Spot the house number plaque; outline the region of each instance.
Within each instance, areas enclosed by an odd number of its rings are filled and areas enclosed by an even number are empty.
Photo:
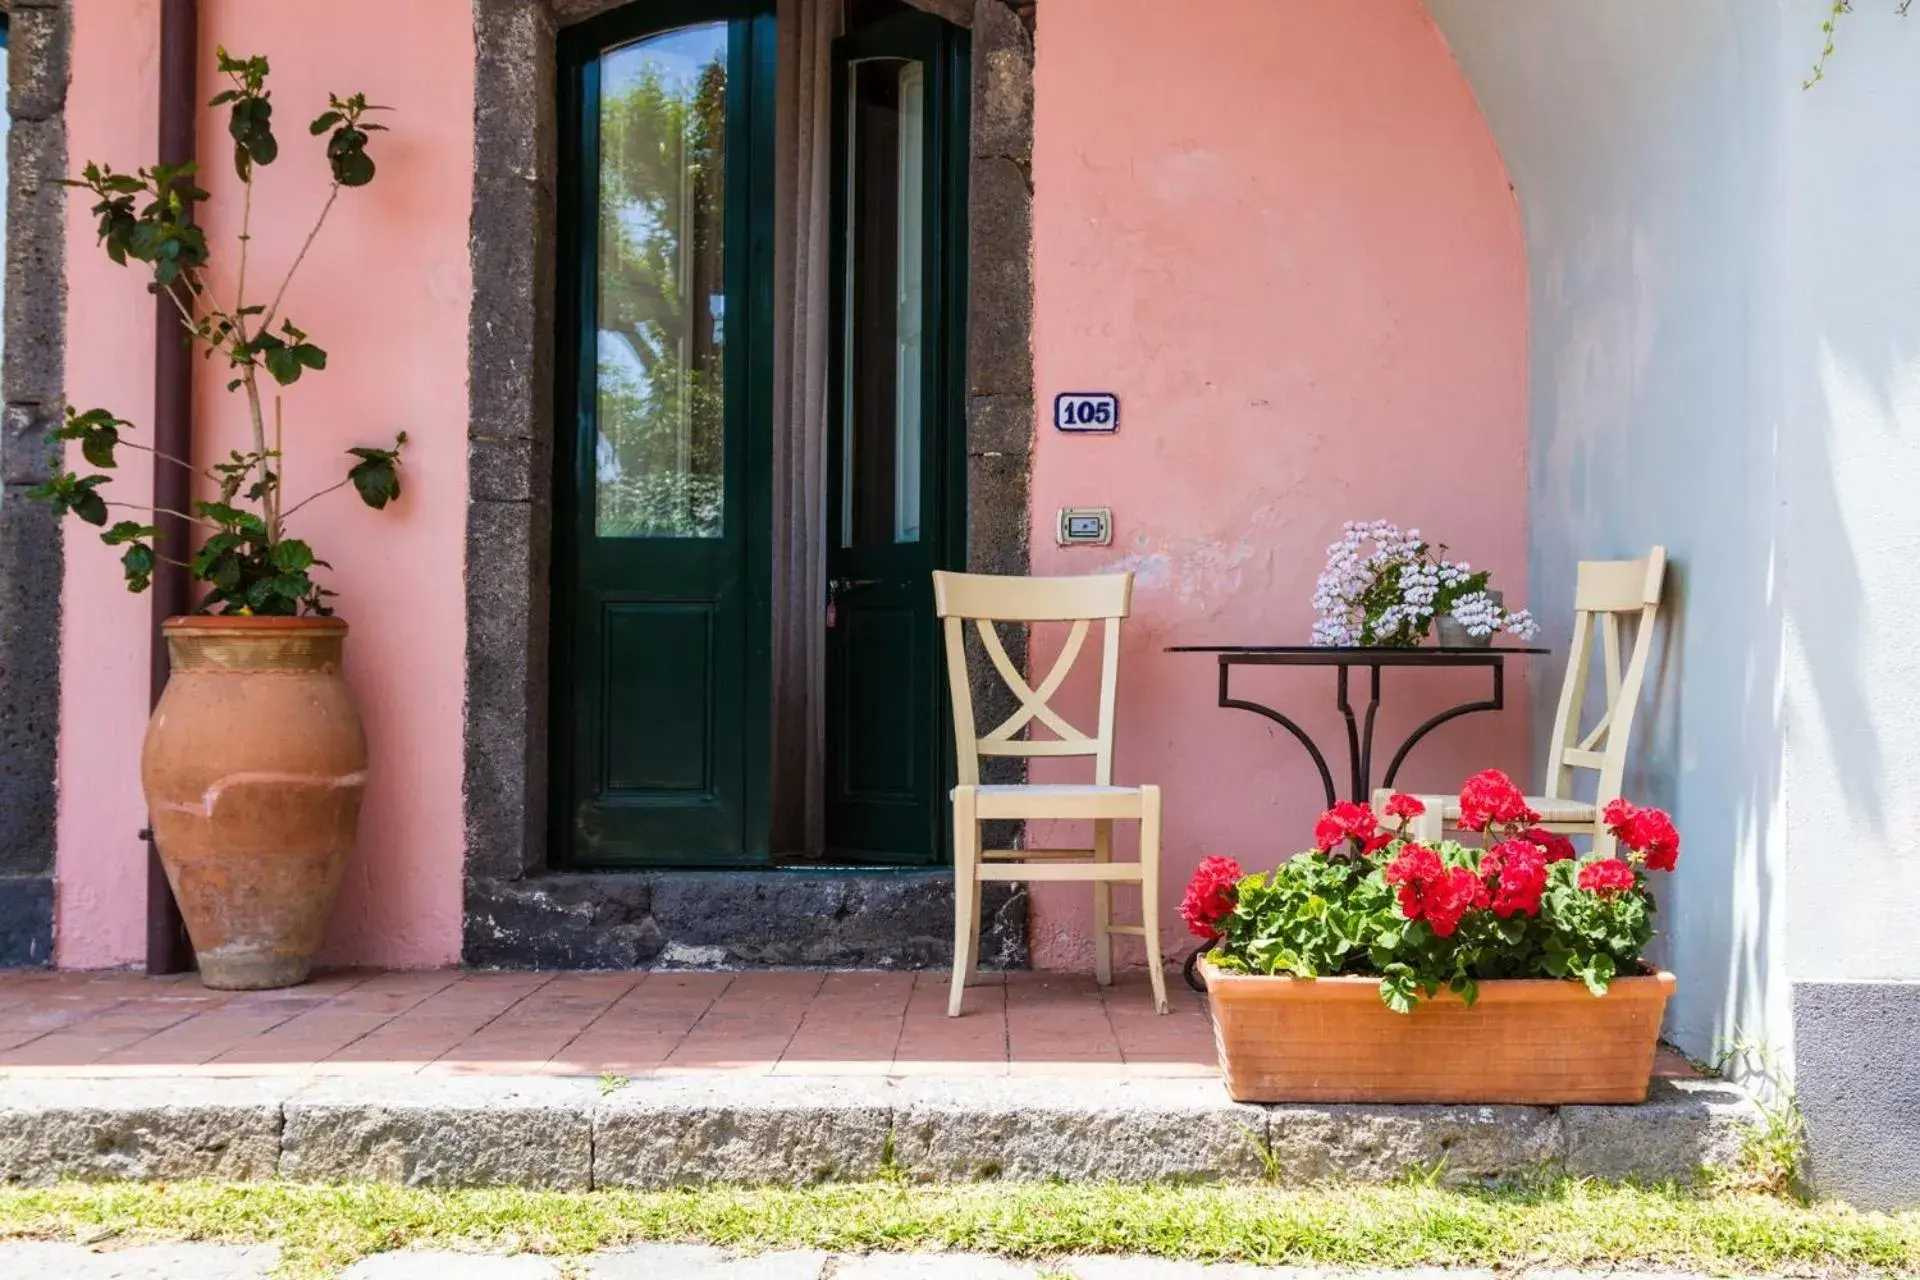
[[[1069,392],[1056,395],[1054,411],[1056,429],[1067,432],[1098,433],[1114,433],[1119,425],[1120,408],[1118,395],[1110,392]]]

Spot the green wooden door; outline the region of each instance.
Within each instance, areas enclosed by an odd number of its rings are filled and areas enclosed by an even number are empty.
[[[835,55],[835,289],[828,504],[827,837],[832,855],[850,860],[927,864],[943,856],[942,783],[950,753],[944,712],[942,662],[931,592],[931,574],[962,552],[963,522],[956,516],[963,472],[964,206],[968,75],[965,33],[927,14],[905,12],[840,39]]]
[[[771,0],[664,0],[628,6],[562,33],[563,125],[561,387],[555,563],[555,838],[562,861],[572,865],[751,865],[767,858],[769,478],[773,24]]]

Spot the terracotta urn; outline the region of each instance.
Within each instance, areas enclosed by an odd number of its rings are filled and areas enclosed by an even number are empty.
[[[1581,982],[1545,979],[1482,980],[1474,1006],[1448,991],[1420,1002],[1410,1014],[1397,1013],[1382,1004],[1377,977],[1339,977],[1315,979],[1224,973],[1202,960],[1223,1076],[1234,1100],[1250,1102],[1537,1104],[1636,1103],[1646,1100],[1665,1004],[1677,985],[1670,972],[1618,978],[1597,998]]]
[[[355,836],[366,776],[367,752],[362,722],[341,670],[347,624],[333,618],[191,617],[172,618],[164,625],[172,673],[150,723],[142,755],[142,777],[156,844],[193,945],[204,986],[228,991],[296,986],[309,975]]]

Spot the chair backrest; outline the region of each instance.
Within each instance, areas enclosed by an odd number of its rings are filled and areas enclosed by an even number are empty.
[[[980,756],[1050,757],[1089,756],[1095,758],[1095,785],[1111,785],[1120,621],[1130,612],[1132,574],[1052,578],[1016,577],[934,572],[935,607],[943,626],[957,748],[957,774],[960,785],[978,785]],[[1104,623],[1097,728],[1091,735],[1072,725],[1049,704],[1071,673],[1094,621]],[[999,622],[1027,624],[1054,621],[1073,624],[1051,670],[1037,685],[1029,685],[1008,654],[997,629]],[[987,657],[1020,706],[1006,719],[983,735],[976,731],[972,690],[964,639],[967,621],[973,622]],[[1018,737],[1030,725],[1051,730],[1053,738]]]
[[[1572,798],[1573,769],[1582,768],[1599,772],[1595,801],[1600,807],[1619,797],[1628,743],[1654,635],[1666,569],[1666,550],[1656,545],[1644,559],[1582,562],[1577,567],[1574,631],[1547,759],[1546,792],[1549,798]],[[1589,678],[1594,631],[1598,630],[1604,668],[1606,705],[1597,722],[1583,733],[1581,725]],[[1631,655],[1622,667],[1621,619],[1637,615]]]

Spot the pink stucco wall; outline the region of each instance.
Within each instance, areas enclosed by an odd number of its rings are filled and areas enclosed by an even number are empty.
[[[1139,576],[1122,664],[1117,780],[1165,787],[1164,930],[1169,947],[1185,944],[1173,907],[1195,862],[1210,852],[1265,866],[1304,846],[1321,800],[1317,775],[1284,731],[1247,714],[1216,709],[1212,660],[1161,653],[1171,643],[1304,643],[1313,582],[1343,519],[1383,517],[1419,527],[1494,574],[1515,605],[1525,592],[1527,291],[1522,231],[1501,158],[1445,43],[1418,0],[1047,0],[1038,25],[1035,156],[1036,376],[1042,410],[1033,475],[1034,572],[1075,574],[1128,567]],[[1524,672],[1508,685],[1508,713],[1449,725],[1415,753],[1400,783],[1451,790],[1466,770],[1496,763],[1524,775],[1528,755]],[[1088,963],[1089,894],[1075,886],[1046,886],[1035,896],[1035,963],[1076,969]],[[1286,707],[1328,746],[1343,742],[1330,671],[1251,673],[1235,691]],[[1376,770],[1411,724],[1485,682],[1430,673],[1388,673]],[[1115,437],[1061,436],[1049,423],[1054,393],[1098,388],[1121,393],[1124,425]],[[1054,515],[1064,505],[1112,505],[1117,535],[1112,550],[1057,548]],[[1344,791],[1344,748],[1332,759]]]
[[[338,0],[325,6],[202,0],[203,97],[214,93],[213,46],[271,57],[281,159],[257,181],[250,294],[285,271],[319,208],[329,180],[320,143],[307,136],[306,122],[325,108],[327,93],[359,90],[396,109],[372,147],[382,173],[372,187],[345,194],[288,296],[285,312],[331,353],[330,369],[285,392],[289,493],[298,497],[344,476],[345,447],[410,433],[403,501],[378,514],[344,492],[296,516],[296,529],[333,563],[338,612],[353,625],[347,672],[361,699],[374,764],[361,835],[326,948],[329,961],[406,966],[451,963],[459,954],[461,896],[461,741],[467,317],[471,286],[466,242],[472,191],[472,27],[468,0]],[[125,596],[113,555],[86,529],[68,526],[58,849],[58,962],[77,967],[135,964],[143,957],[144,872],[137,760],[147,702],[146,599]],[[128,169],[152,156],[157,4],[153,0],[97,0],[77,7],[69,122],[73,165],[94,157]],[[83,199],[69,204],[69,398],[79,406],[107,405],[150,431],[153,310],[138,275],[109,266],[96,250]],[[205,220],[217,258],[229,272],[239,209],[222,114],[207,113],[202,128],[203,183],[215,196]],[[244,400],[226,395],[221,368],[206,364],[198,388],[197,458],[205,462],[246,441]],[[146,491],[148,473],[135,457],[121,471],[127,495]]]
[[[116,554],[71,520],[66,525],[62,623],[62,705],[56,845],[56,958],[61,965],[91,967],[134,963],[143,955],[146,851],[136,837],[146,820],[138,779],[138,751],[148,703],[148,601],[125,592]],[[94,248],[94,226],[87,200],[69,193],[66,235],[68,243],[67,389],[71,403],[108,406],[148,428],[152,412],[153,310],[135,277],[111,265]],[[109,160],[122,169],[148,160],[155,141],[152,111],[132,105],[153,102],[157,86],[158,0],[124,0],[120,3],[75,6],[68,111],[70,162],[76,170],[87,157]],[[148,456],[126,450],[113,487],[135,495],[152,493]]]
[[[1140,578],[1124,659],[1119,775],[1167,788],[1167,935],[1179,942],[1171,906],[1198,856],[1223,851],[1258,865],[1299,847],[1319,802],[1317,781],[1291,741],[1259,719],[1215,709],[1212,662],[1162,654],[1165,644],[1305,639],[1312,581],[1343,518],[1380,516],[1417,524],[1496,573],[1514,597],[1524,582],[1526,287],[1520,226],[1499,156],[1447,49],[1417,0],[1048,0],[1040,25],[1035,158],[1037,385],[1044,409],[1057,390],[1112,389],[1124,396],[1124,430],[1114,438],[1063,437],[1042,424],[1034,459],[1033,536],[1037,573],[1133,568]],[[331,351],[332,368],[286,394],[293,492],[335,479],[344,446],[410,431],[405,500],[377,515],[343,493],[302,513],[300,530],[331,559],[375,761],[362,838],[327,948],[332,961],[423,966],[457,959],[460,936],[462,569],[472,135],[471,14],[467,0],[342,0],[327,6],[203,0],[207,83],[214,42],[273,57],[284,154],[259,185],[255,280],[288,262],[324,190],[325,169],[303,126],[329,90],[361,89],[398,109],[374,148],[383,173],[372,189],[347,194],[289,299],[290,315]],[[125,595],[113,557],[87,529],[68,528],[63,641],[58,960],[73,967],[137,964],[142,954],[144,870],[136,755],[146,715],[146,600]],[[69,390],[75,404],[107,406],[151,428],[152,309],[138,277],[105,264],[80,199],[70,204]],[[93,0],[76,8],[70,154],[132,166],[151,153],[157,0]],[[1485,762],[1526,769],[1525,674],[1509,684],[1510,713],[1448,727],[1416,756],[1403,782],[1445,788]],[[1033,941],[1041,965],[1085,965],[1086,893],[1040,892]],[[1340,728],[1326,671],[1253,675],[1244,690],[1283,703],[1329,744]],[[1473,679],[1390,674],[1382,741],[1475,688]],[[212,240],[228,255],[237,212],[220,119],[203,125]],[[213,369],[200,384],[202,459],[244,440],[244,412]],[[1056,507],[1113,505],[1118,545],[1106,552],[1053,547]],[[119,483],[144,492],[148,470],[131,455]]]

